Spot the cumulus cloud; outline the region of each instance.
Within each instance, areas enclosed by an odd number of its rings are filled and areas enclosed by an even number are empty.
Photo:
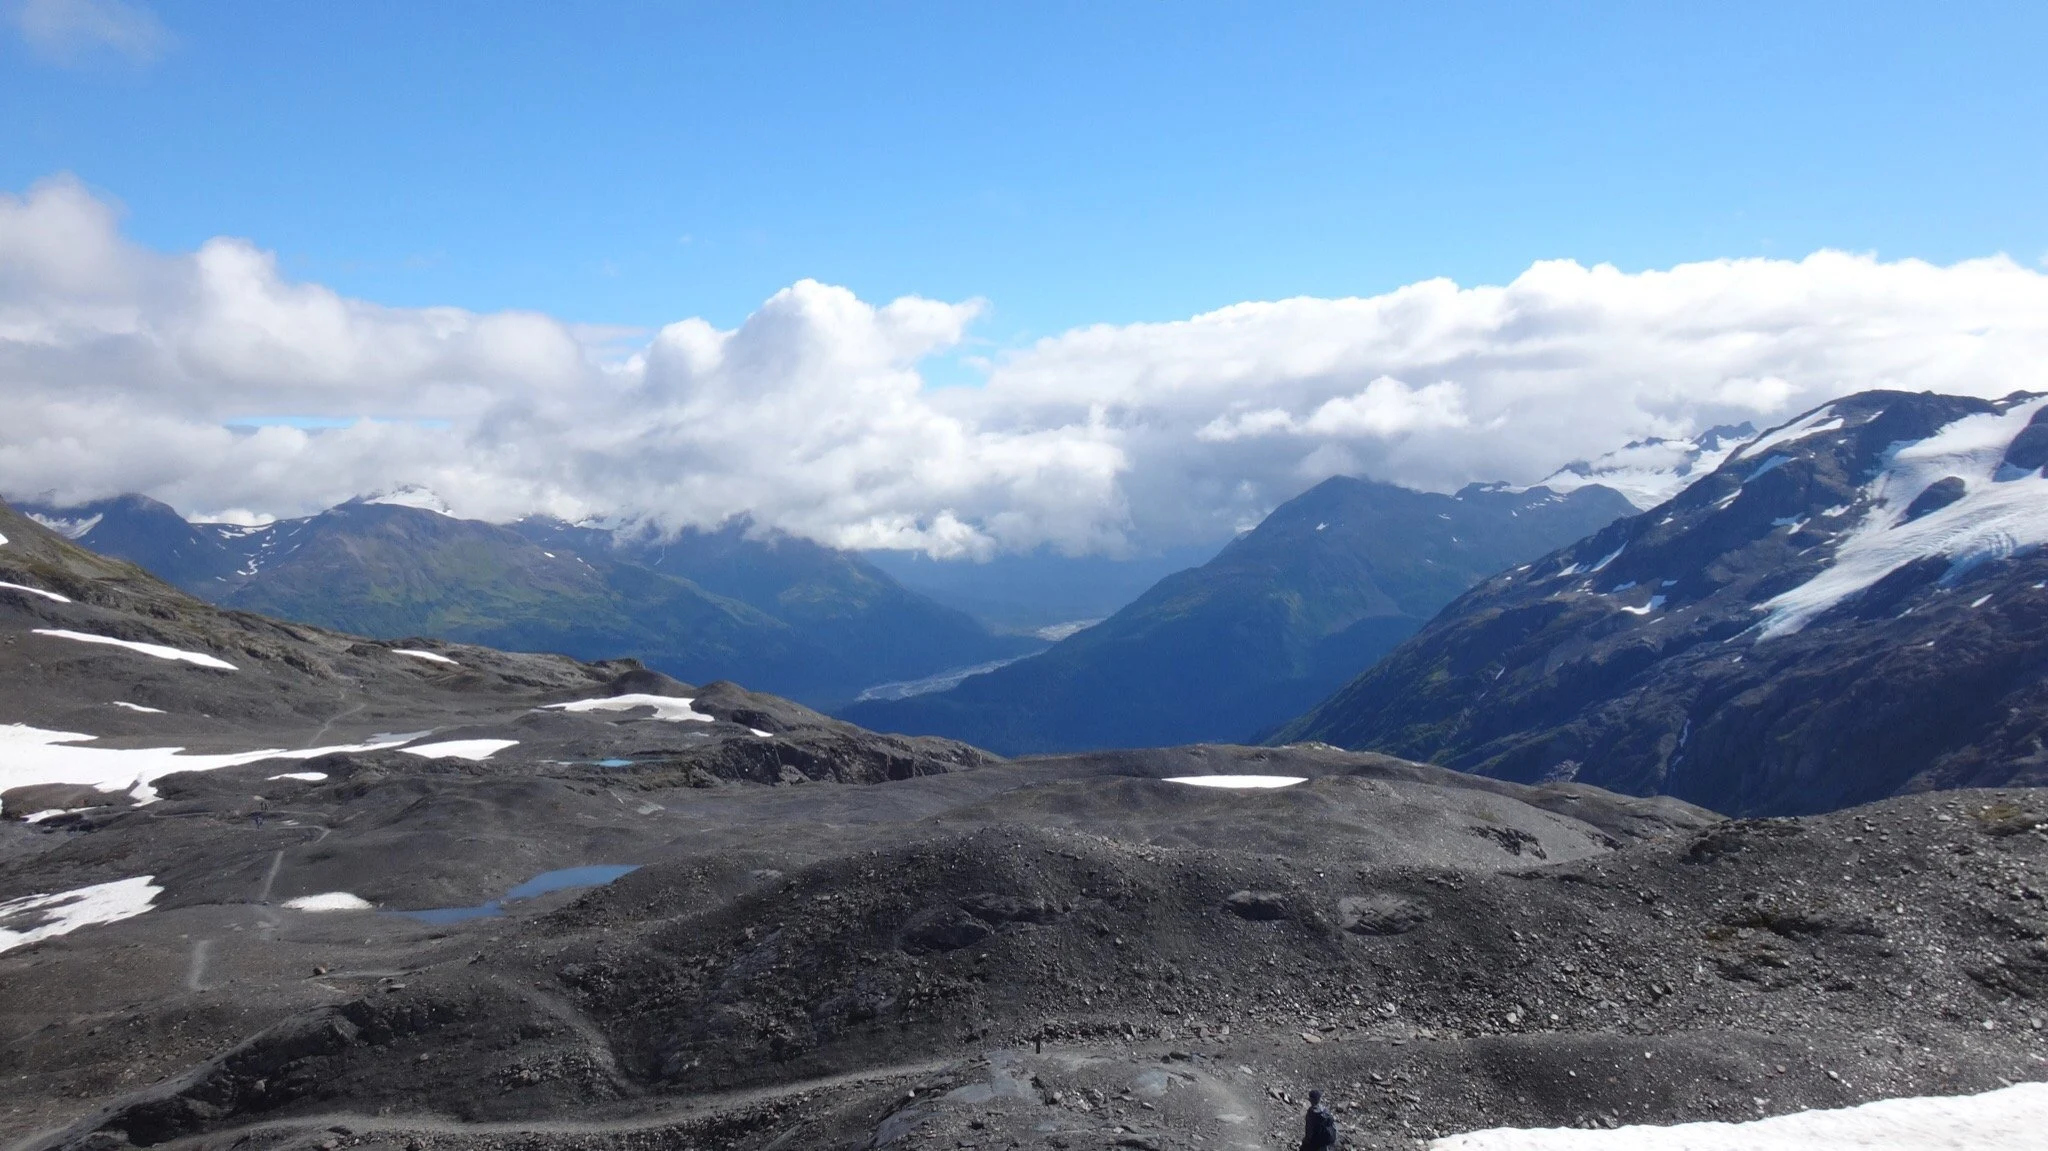
[[[73,63],[91,49],[107,50],[143,64],[159,57],[171,44],[171,36],[151,10],[120,0],[13,0],[6,13],[27,44],[42,57],[61,63]]]
[[[1637,274],[1561,261],[1537,264],[1505,286],[1466,288],[1435,279],[1371,298],[1250,302],[1174,323],[1083,327],[989,359],[985,387],[929,388],[919,364],[960,343],[984,305],[909,297],[881,304],[812,280],[783,289],[732,330],[685,318],[650,334],[567,325],[547,315],[385,307],[282,276],[272,255],[245,240],[213,239],[192,252],[156,253],[125,240],[114,206],[67,178],[0,200],[0,383],[10,417],[0,424],[0,492],[75,500],[139,489],[193,513],[293,515],[404,482],[430,486],[460,514],[503,519],[530,512],[686,526],[738,517],[840,546],[914,548],[951,556],[1042,546],[1104,552],[1220,539],[1316,481],[1344,472],[1445,490],[1475,480],[1528,481],[1631,440],[1744,419],[1765,423],[1831,396],[1876,386],[1991,394],[2048,387],[2048,276],[1999,256],[1944,266],[1825,251],[1801,260],[1720,260]],[[349,421],[342,427],[230,426],[253,413]]]

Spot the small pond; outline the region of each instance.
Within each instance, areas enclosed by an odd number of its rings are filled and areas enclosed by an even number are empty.
[[[393,913],[431,924],[444,925],[505,914],[504,903],[533,899],[560,890],[605,885],[637,869],[639,865],[587,865],[544,872],[508,890],[502,898],[474,906],[401,911]]]

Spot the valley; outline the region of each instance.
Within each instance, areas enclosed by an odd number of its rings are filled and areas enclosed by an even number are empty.
[[[2048,162],[2048,5],[670,3],[528,4],[0,0],[0,826],[0,1151],[2041,1151],[2048,1143]]]
[[[465,1148],[1005,1146],[1268,1147],[1287,1140],[1309,1087],[1329,1090],[1352,1146],[1410,1147],[1478,1128],[1735,1121],[1905,1096],[1970,1094],[2048,1078],[2047,807],[2026,788],[1933,792],[1801,819],[1733,820],[1669,797],[1630,798],[1578,782],[1512,783],[1325,744],[1191,746],[1002,759],[956,741],[879,735],[729,682],[693,687],[627,661],[594,664],[437,641],[376,642],[211,606],[0,511],[1,702],[13,727],[0,766],[0,1061],[9,1149],[152,1147]]]

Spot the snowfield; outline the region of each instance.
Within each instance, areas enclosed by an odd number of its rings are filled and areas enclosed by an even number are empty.
[[[642,707],[653,708],[653,719],[674,722],[690,721],[703,722],[716,722],[715,717],[695,711],[692,707],[693,699],[645,694],[627,694],[618,696],[547,705],[545,708],[579,713],[597,711],[628,711]]]
[[[1816,435],[1838,430],[1845,426],[1841,418],[1834,418],[1832,405],[1825,405],[1778,429],[1767,432],[1735,450],[1729,458],[1735,459],[1760,457],[1777,447]]]
[[[13,590],[38,596],[59,603],[71,603],[70,598],[60,594],[20,584],[0,580],[0,589]]]
[[[33,812],[23,817],[22,822],[26,824],[34,824],[65,815],[78,814],[94,810],[96,807],[83,807],[60,809],[49,809]]]
[[[393,491],[369,497],[361,501],[366,504],[398,506],[428,511],[453,518],[451,506],[433,491],[417,484],[406,484]]]
[[[291,750],[269,749],[223,754],[184,754],[180,747],[126,749],[77,746],[99,738],[90,734],[55,731],[18,724],[0,725],[0,792],[36,784],[70,784],[91,786],[106,792],[126,791],[139,803],[150,803],[159,797],[152,784],[163,776],[186,771],[208,771],[273,759],[310,759],[331,753],[385,750],[405,742],[398,740]]]
[[[1862,520],[1847,530],[1838,543],[1831,566],[1815,578],[1760,605],[1768,613],[1759,630],[1761,640],[1797,632],[1816,617],[1910,563],[1928,556],[1946,556],[1951,564],[1944,579],[1952,579],[1977,564],[2048,543],[2048,479],[2033,471],[2015,477],[1999,475],[2008,446],[2047,401],[2048,397],[2019,404],[2003,413],[1973,415],[1953,422],[1929,438],[1900,446],[1864,489],[1872,504]],[[1953,502],[1907,523],[1906,510],[1921,493],[1947,476],[1962,479],[1965,493]]]
[[[348,892],[329,892],[292,898],[282,905],[288,909],[311,912],[323,912],[371,910],[374,906],[368,901]]]
[[[1742,1123],[1704,1122],[1665,1126],[1626,1126],[1605,1130],[1501,1128],[1436,1139],[1431,1151],[1844,1151],[1881,1148],[1890,1151],[2035,1151],[2048,1139],[2048,1083],[2025,1083],[1975,1096],[1904,1098],[1878,1101],[1845,1109],[1801,1112]]]
[[[113,922],[145,913],[163,889],[153,882],[153,876],[145,875],[57,893],[32,895],[0,903],[0,953],[93,924]]]
[[[1564,495],[1594,483],[1619,492],[1639,510],[1648,510],[1672,498],[1699,479],[1713,472],[1739,448],[1740,440],[1729,436],[1708,442],[1702,439],[1646,439],[1605,454],[1593,460],[1567,465],[1528,488],[1512,488],[1508,490],[1524,491],[1539,487]]]
[[[1202,775],[1202,776],[1168,777],[1163,782],[1222,789],[1278,789],[1307,781],[1305,777],[1266,775]]]
[[[458,758],[482,762],[497,752],[516,745],[519,741],[508,739],[472,739],[447,741],[400,748],[403,753],[431,759]]]
[[[207,654],[185,651],[163,645],[131,641],[61,629],[39,629],[33,629],[35,634],[67,639],[80,642],[116,646],[160,659],[188,662],[199,666],[230,671],[238,671],[235,665]]]

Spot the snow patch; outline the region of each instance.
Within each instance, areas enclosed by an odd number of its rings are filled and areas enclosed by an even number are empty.
[[[124,701],[111,701],[110,705],[135,712],[149,714],[166,714],[163,709],[154,708]]]
[[[125,640],[62,629],[40,629],[31,629],[37,634],[89,643],[116,646],[161,659],[188,662],[199,666],[237,672],[236,666],[211,655],[186,651],[162,645]]]
[[[37,894],[0,903],[0,953],[66,933],[92,924],[113,922],[144,914],[164,888],[153,883],[153,876],[145,875],[57,893]]]
[[[399,506],[429,511],[453,518],[451,507],[434,492],[420,485],[410,484],[402,486],[391,492],[364,498],[361,502],[365,504]]]
[[[4,581],[0,581],[0,589],[13,590],[39,596],[58,603],[71,603],[70,598],[60,594],[24,585]],[[4,537],[0,537],[0,541],[4,541]]]
[[[1239,790],[1246,789],[1277,789],[1305,782],[1305,777],[1266,775],[1203,775],[1182,777],[1167,777],[1165,782],[1204,787]]]
[[[328,892],[292,898],[282,905],[289,909],[310,912],[323,912],[371,910],[374,905],[358,896],[345,892]]]
[[[1790,462],[1790,457],[1780,454],[1769,456],[1742,481],[1745,485],[1768,473],[1777,469]]]
[[[1599,572],[1608,566],[1626,550],[1626,543],[1587,569],[1589,573]]]
[[[433,652],[417,649],[392,649],[395,653],[419,659],[455,666],[460,666],[456,661],[449,657]]]
[[[1944,579],[1951,579],[1976,565],[2048,543],[2048,481],[2035,472],[2001,482],[1994,477],[2011,442],[2048,400],[2042,397],[2003,411],[1959,418],[1926,439],[1894,446],[1883,466],[1864,489],[1870,504],[1863,518],[1845,530],[1829,568],[1806,583],[1775,596],[1760,607],[1770,612],[1759,632],[1760,640],[1796,632],[1817,616],[1910,563],[1929,556],[1944,556],[1951,562]],[[1964,496],[1941,508],[1906,523],[1905,510],[1930,485],[1951,475],[1964,480]]]
[[[1666,597],[1662,595],[1652,595],[1646,605],[1636,606],[1624,606],[1619,609],[1627,613],[1646,616],[1661,608],[1666,601]]]
[[[1651,438],[1638,441],[1589,461],[1574,462],[1548,476],[1531,489],[1509,488],[1514,491],[1547,489],[1555,493],[1568,493],[1586,486],[1601,485],[1619,493],[1639,510],[1649,510],[1671,499],[1700,478],[1716,470],[1755,429],[1745,423],[1739,426],[1714,428],[1692,439]]]
[[[138,803],[150,803],[159,797],[152,783],[165,775],[188,771],[210,771],[272,759],[306,760],[333,753],[372,751],[395,747],[401,740],[289,750],[267,749],[239,753],[186,755],[180,747],[139,748],[77,747],[98,738],[94,735],[41,729],[21,724],[0,725],[0,792],[19,787],[43,784],[88,785],[105,792],[127,791]]]
[[[653,709],[653,719],[674,722],[690,721],[715,722],[715,717],[695,711],[691,706],[693,699],[637,693],[547,705],[546,708],[580,713],[598,711],[628,711],[643,707]]]
[[[749,733],[759,738],[768,739],[774,738],[774,733],[765,730],[749,728]]]
[[[1887,1099],[1843,1109],[1804,1111],[1741,1123],[1697,1122],[1665,1126],[1633,1125],[1604,1130],[1499,1128],[1436,1139],[1430,1151],[1849,1151],[1853,1148],[1883,1148],[1904,1151],[2020,1151],[2039,1147],[2043,1125],[2048,1125],[2048,1083],[2024,1083],[1978,1095]]]
[[[308,782],[320,782],[329,778],[325,772],[301,772],[283,773],[267,777],[267,781],[290,780]]]
[[[400,748],[403,753],[431,759],[458,758],[481,762],[488,759],[497,752],[516,745],[519,741],[508,739],[472,739],[447,741]]]
[[[1823,406],[1777,429],[1767,432],[1734,452],[1732,458],[1756,457],[1774,448],[1812,436],[1838,430],[1846,426],[1841,418],[1832,418],[1832,404]]]
[[[29,824],[35,824],[60,816],[84,813],[105,805],[90,806],[64,809],[48,809],[35,812],[24,816],[22,822]]]

